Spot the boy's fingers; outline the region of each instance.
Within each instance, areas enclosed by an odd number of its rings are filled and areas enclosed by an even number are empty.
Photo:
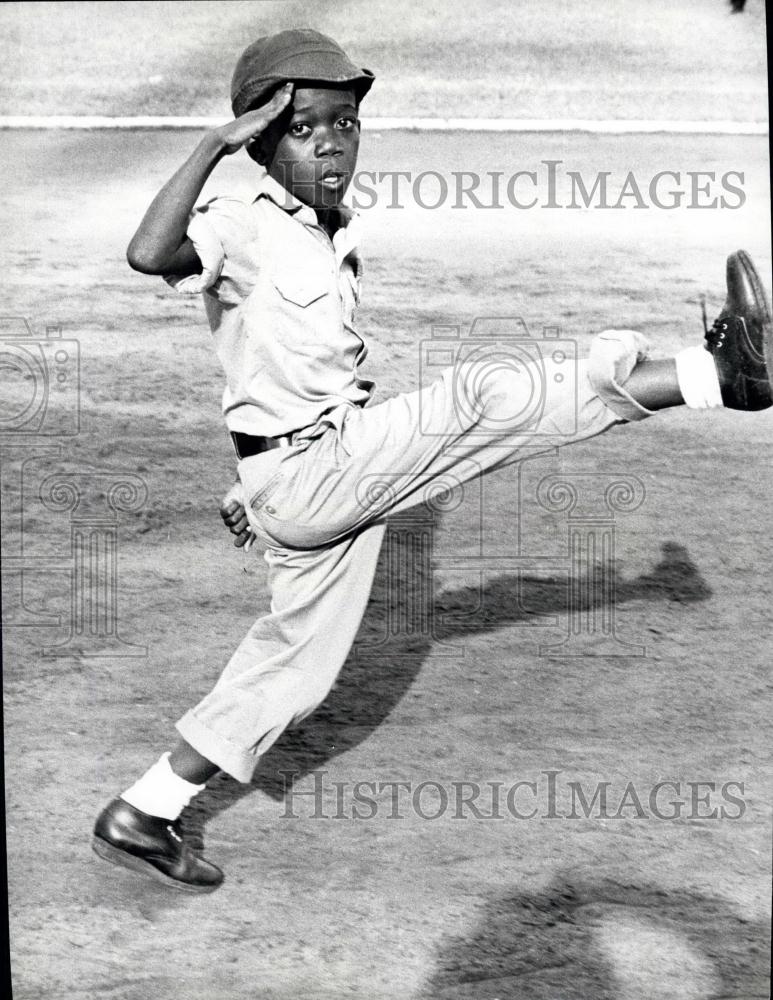
[[[231,532],[242,530],[244,525],[248,524],[246,514],[243,508],[228,517],[223,518],[225,524]]]
[[[243,504],[238,501],[234,501],[227,506],[220,509],[220,514],[223,519],[227,521],[230,520],[235,521],[242,517],[245,513],[245,508]]]
[[[256,534],[249,528],[234,538],[234,546],[238,548],[244,548],[245,551],[249,551],[257,538]]]
[[[292,99],[293,89],[293,83],[287,83],[274,94],[270,101],[244,116],[254,116],[252,123],[256,129],[256,134],[263,130],[272,120],[279,116]]]
[[[217,130],[225,142],[227,151],[232,153],[242,146],[251,144],[266,129],[270,122],[277,118],[291,101],[293,92],[293,83],[287,83],[276,92],[269,101],[260,107],[246,112],[227,125],[222,127]]]
[[[236,505],[220,511],[221,516],[225,524],[231,532],[237,532],[243,529],[249,524],[244,506],[240,504]]]
[[[279,89],[272,97],[265,107],[267,111],[271,109],[272,113],[274,108],[283,108],[289,103],[293,96],[294,86],[293,82],[288,82]]]
[[[240,534],[245,531],[249,530],[249,523],[245,515],[238,522],[230,526],[230,531],[234,534]]]

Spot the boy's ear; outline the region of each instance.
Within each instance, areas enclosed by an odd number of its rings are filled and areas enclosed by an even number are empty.
[[[293,112],[289,109],[286,110],[276,119],[269,123],[268,127],[255,138],[247,150],[249,156],[260,165],[266,167],[270,165],[282,136],[291,118]]]
[[[261,141],[261,136],[249,143],[246,150],[251,159],[262,166],[266,166],[268,161],[268,157]]]

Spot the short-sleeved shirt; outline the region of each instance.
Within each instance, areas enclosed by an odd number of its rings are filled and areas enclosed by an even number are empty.
[[[187,231],[202,262],[202,273],[184,277],[169,275],[165,279],[180,291],[203,294],[216,349],[227,376],[222,408],[229,431],[276,437],[314,424],[320,416],[344,403],[363,407],[372,395],[374,383],[359,377],[358,370],[368,351],[352,320],[359,298],[361,263],[357,248],[358,218],[351,209],[338,208],[341,224],[331,239],[319,223],[315,210],[296,200],[267,174],[252,204],[228,197],[218,197],[195,209]]]

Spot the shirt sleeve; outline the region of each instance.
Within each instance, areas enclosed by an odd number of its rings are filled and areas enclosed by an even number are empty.
[[[239,302],[243,296],[242,277],[239,266],[240,248],[250,236],[245,230],[245,222],[248,206],[235,198],[217,197],[193,210],[187,229],[187,233],[202,264],[201,273],[189,275],[164,274],[164,280],[172,287],[184,294],[197,294],[205,292],[222,302]]]

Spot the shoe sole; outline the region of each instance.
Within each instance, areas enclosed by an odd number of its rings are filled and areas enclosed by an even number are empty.
[[[146,861],[111,845],[98,836],[93,836],[91,844],[93,851],[102,859],[119,866],[150,878],[162,884],[182,892],[197,894],[208,893],[215,891],[221,883],[205,886],[198,886],[176,880],[165,874]]]
[[[738,250],[737,256],[754,294],[756,305],[763,317],[763,348],[768,375],[768,379],[771,384],[771,389],[773,393],[773,318],[763,286],[757,270],[748,253],[743,250]]]

